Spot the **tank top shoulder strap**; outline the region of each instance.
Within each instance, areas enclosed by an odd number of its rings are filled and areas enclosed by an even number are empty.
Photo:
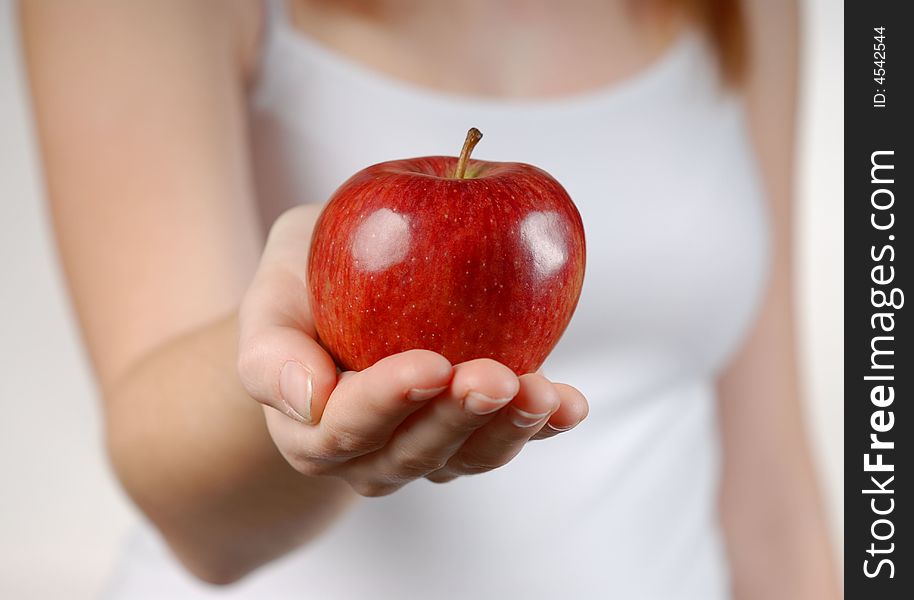
[[[280,25],[284,26],[288,24],[289,16],[289,0],[262,0],[265,5],[265,10],[267,14],[267,18],[271,22],[273,26]]]
[[[289,13],[288,0],[261,0],[263,19],[263,35],[262,37],[264,46],[270,43],[277,33],[289,26]]]
[[[261,31],[257,58],[253,76],[253,88],[254,96],[258,95],[259,90],[262,86],[265,73],[270,67],[272,55],[276,52],[276,48],[289,25],[287,0],[260,0],[261,20]]]

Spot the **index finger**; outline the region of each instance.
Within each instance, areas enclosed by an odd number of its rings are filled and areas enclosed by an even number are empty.
[[[326,442],[344,454],[358,455],[377,449],[384,445],[399,425],[412,413],[424,406],[426,402],[444,392],[451,381],[453,369],[449,361],[439,354],[426,350],[411,350],[384,358],[363,371],[344,373],[325,408],[320,428]]]

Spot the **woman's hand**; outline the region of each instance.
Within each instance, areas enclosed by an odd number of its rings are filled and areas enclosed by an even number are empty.
[[[510,462],[528,440],[548,437],[576,426],[587,415],[587,400],[571,386],[551,383],[539,373],[517,377],[510,369],[490,359],[479,359],[452,366],[443,356],[427,350],[412,350],[391,356],[362,371],[338,373],[333,360],[317,342],[307,297],[305,277],[310,235],[321,207],[301,206],[288,211],[274,223],[256,276],[241,306],[240,317],[239,374],[249,394],[264,405],[268,430],[281,453],[294,468],[307,476],[333,476],[345,479],[356,492],[365,496],[387,495],[420,476],[441,483],[462,475],[486,472]]]

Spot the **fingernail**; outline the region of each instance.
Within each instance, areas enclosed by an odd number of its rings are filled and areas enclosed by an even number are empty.
[[[447,389],[448,385],[435,388],[415,388],[408,391],[407,398],[412,401],[419,402],[428,400],[440,394]]]
[[[531,427],[539,423],[550,414],[548,413],[532,413],[513,407],[510,414],[510,420],[515,427],[524,428]]]
[[[550,423],[547,423],[546,426],[549,430],[556,433],[560,433],[568,431],[574,428],[577,425],[573,425],[566,427],[562,428],[556,427]]]
[[[288,361],[282,367],[280,377],[280,394],[287,415],[301,422],[310,423],[312,394],[313,390],[311,373],[300,364],[294,361]]]
[[[489,414],[498,410],[510,402],[511,398],[493,399],[481,393],[471,391],[466,396],[464,402],[465,406],[468,411],[477,415],[484,415]]]

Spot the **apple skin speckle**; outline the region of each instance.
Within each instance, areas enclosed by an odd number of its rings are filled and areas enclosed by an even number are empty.
[[[360,370],[393,353],[419,348],[440,352],[454,364],[482,357],[497,359],[518,374],[536,371],[554,347],[571,319],[581,291],[585,266],[585,239],[580,215],[564,188],[546,172],[527,164],[469,161],[474,178],[454,179],[457,158],[439,156],[387,162],[369,167],[354,175],[337,190],[317,221],[308,262],[308,293],[317,334],[342,369]]]

